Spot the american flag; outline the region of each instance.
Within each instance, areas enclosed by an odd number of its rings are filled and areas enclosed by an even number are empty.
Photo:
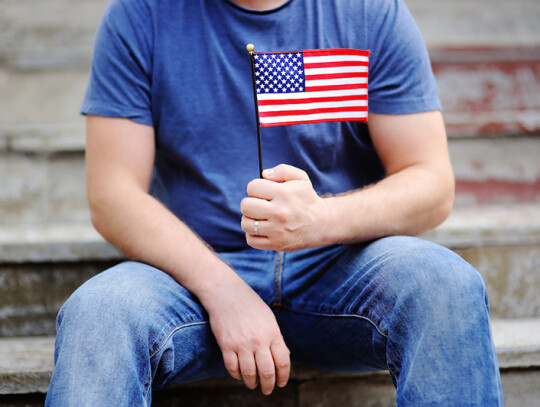
[[[369,51],[346,49],[321,49],[289,52],[253,53],[255,68],[255,84],[260,123],[261,126],[274,126],[332,121],[367,121],[368,111],[368,73]]]

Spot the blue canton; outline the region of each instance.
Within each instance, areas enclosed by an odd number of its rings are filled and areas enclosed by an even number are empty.
[[[305,88],[305,78],[303,54],[300,52],[282,53],[255,54],[255,83],[258,94],[275,93],[292,93],[303,92]]]

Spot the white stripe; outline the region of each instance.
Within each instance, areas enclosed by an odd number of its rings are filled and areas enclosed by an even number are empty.
[[[304,56],[304,63],[317,63],[332,62],[353,61],[368,62],[369,58],[365,56],[355,55],[334,55],[330,56]]]
[[[338,79],[332,79],[310,80],[306,80],[305,86],[307,90],[308,87],[323,86],[329,86],[349,84],[364,84],[368,83],[368,78],[340,78]]]
[[[304,99],[322,97],[344,96],[363,95],[367,95],[368,90],[364,88],[360,89],[350,89],[340,90],[322,91],[310,92],[288,93],[278,93],[258,94],[257,99],[261,101],[264,100],[272,100],[295,99]]]
[[[305,68],[305,75],[317,75],[322,74],[343,73],[364,73],[368,72],[368,68],[364,66],[347,66],[345,67],[319,68]]]
[[[261,117],[260,120],[261,124],[275,124],[279,123],[290,122],[318,120],[338,119],[361,118],[367,118],[369,112],[365,111],[354,111],[350,112],[344,112],[324,113],[304,115],[281,116],[271,117]]]
[[[351,101],[323,102],[307,102],[303,104],[270,105],[260,106],[258,111],[262,112],[289,111],[294,110],[305,110],[321,108],[346,107],[359,107],[368,105],[368,100],[353,100]]]

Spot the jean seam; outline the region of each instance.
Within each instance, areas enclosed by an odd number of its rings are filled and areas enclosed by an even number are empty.
[[[282,280],[283,258],[283,253],[276,251],[274,265],[274,299],[272,305],[279,308],[282,304]]]
[[[200,321],[194,322],[185,323],[178,325],[174,326],[161,342],[157,348],[149,355],[149,359],[152,359],[163,347],[172,335],[179,330],[188,327],[208,324],[208,321]],[[150,374],[149,386],[146,390],[144,398],[147,400],[148,394],[152,386],[153,379],[153,375]]]

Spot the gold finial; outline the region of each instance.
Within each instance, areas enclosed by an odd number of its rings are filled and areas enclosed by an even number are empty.
[[[247,44],[246,48],[250,55],[253,54],[254,49],[255,49],[254,45],[250,43],[251,44]]]

